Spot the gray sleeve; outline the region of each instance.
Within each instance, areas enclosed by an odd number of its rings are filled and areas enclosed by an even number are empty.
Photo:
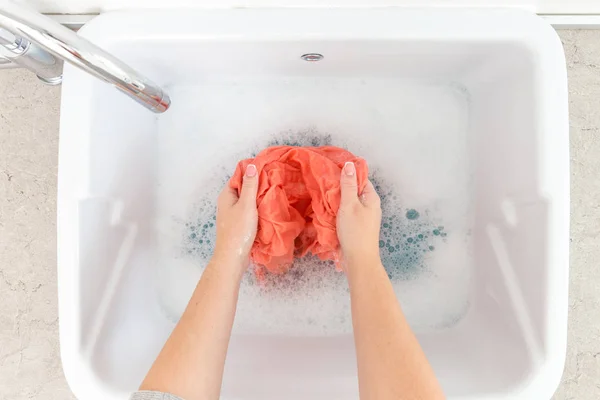
[[[130,398],[130,400],[184,400],[177,396],[165,393],[153,391],[138,391],[133,394]]]

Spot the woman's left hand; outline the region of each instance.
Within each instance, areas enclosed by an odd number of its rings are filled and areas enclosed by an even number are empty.
[[[241,278],[247,267],[249,260],[249,254],[257,232],[258,216],[256,201],[258,186],[258,174],[255,165],[249,164],[246,169],[243,180],[241,193],[239,197],[236,190],[227,185],[220,194],[217,205],[216,227],[216,244],[213,259],[219,260],[218,265],[232,265],[236,270],[231,272],[238,273]]]

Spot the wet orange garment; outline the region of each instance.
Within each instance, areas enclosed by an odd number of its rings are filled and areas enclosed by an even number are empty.
[[[259,221],[257,235],[251,251],[251,259],[259,268],[257,272],[259,276],[263,274],[262,266],[272,273],[285,273],[292,263],[294,256],[303,257],[309,252],[324,260],[334,260],[339,267],[339,243],[336,231],[336,217],[340,202],[340,177],[342,168],[347,161],[355,162],[359,193],[364,189],[368,178],[368,167],[366,161],[341,148],[332,146],[314,147],[276,146],[265,149],[254,158],[240,161],[229,185],[240,193],[244,172],[248,164],[253,163],[257,168],[259,179],[257,203]]]

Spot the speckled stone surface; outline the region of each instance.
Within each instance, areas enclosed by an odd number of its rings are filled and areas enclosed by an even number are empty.
[[[60,88],[43,86],[33,75],[21,70],[0,70],[0,361],[0,400],[38,399],[59,400],[74,398],[65,382],[61,367],[58,340],[56,261],[56,198],[59,101]]]
[[[571,173],[571,236],[569,322],[568,333],[568,351],[562,383],[554,397],[555,400],[600,400],[600,197],[600,30],[588,31],[561,31],[560,35],[564,45],[567,58],[569,82]]]
[[[60,89],[43,86],[28,71],[0,69],[0,400],[20,400],[27,399],[64,400],[73,399],[61,371],[58,339],[56,272],[56,185],[59,103]],[[600,400],[600,246],[600,30],[590,31],[561,31],[568,64],[570,95],[572,204],[570,305],[568,354],[562,383],[555,396],[554,400]]]

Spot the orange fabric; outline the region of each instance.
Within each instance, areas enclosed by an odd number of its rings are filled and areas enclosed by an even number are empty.
[[[338,264],[340,258],[339,251],[339,243],[336,231],[336,217],[340,202],[340,174],[345,162],[350,161],[355,162],[359,192],[363,191],[368,178],[368,167],[366,161],[341,148],[330,146],[314,147],[275,146],[265,149],[254,158],[240,161],[229,184],[240,193],[244,172],[249,163],[255,164],[259,178],[257,204],[259,221],[257,235],[251,251],[251,258],[256,265],[265,267],[271,273],[285,273],[296,256],[303,257],[309,252],[324,260],[333,260]],[[258,275],[262,274],[259,266]]]

